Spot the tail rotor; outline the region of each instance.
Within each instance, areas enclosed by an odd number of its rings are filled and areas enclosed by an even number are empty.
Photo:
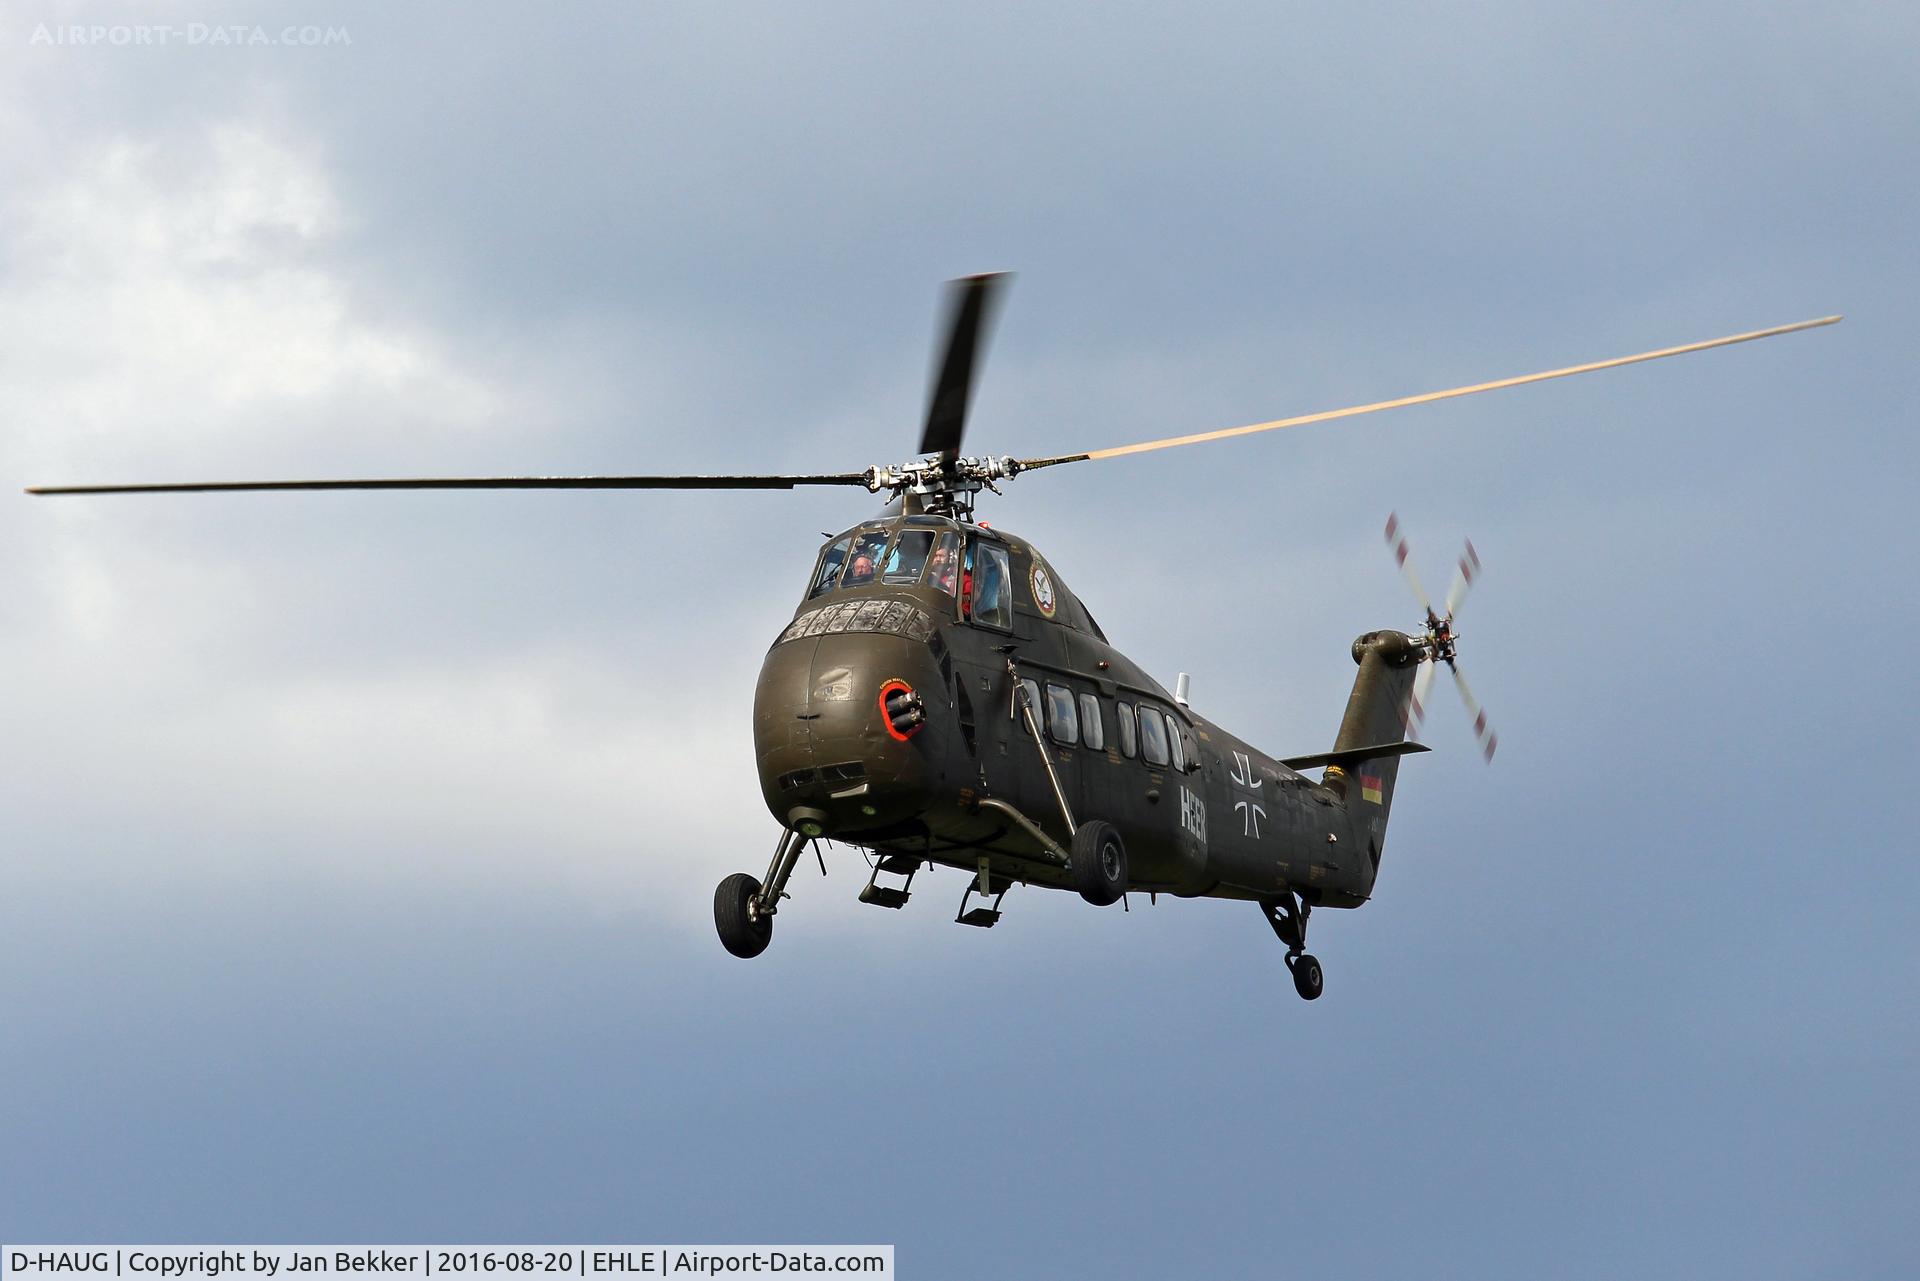
[[[1396,561],[1417,601],[1425,612],[1429,625],[1439,622],[1427,594],[1411,562],[1409,545],[1399,524],[1396,513],[1390,513],[1385,529],[1385,535]]]
[[[1413,566],[1409,544],[1395,512],[1386,521],[1385,536],[1396,561],[1425,615],[1424,632],[1414,639],[1423,653],[1423,663],[1415,678],[1406,713],[1407,735],[1416,735],[1429,708],[1434,672],[1439,664],[1446,663],[1469,716],[1485,759],[1490,763],[1497,747],[1497,736],[1491,728],[1486,713],[1459,669],[1454,617],[1481,571],[1481,561],[1470,540],[1466,541],[1441,614],[1436,612]]]
[[[1481,563],[1470,539],[1467,539],[1458,564],[1456,574],[1445,602],[1446,615],[1450,620],[1463,602],[1480,571]]]
[[[1473,694],[1455,659],[1448,659],[1448,665],[1468,714],[1472,717],[1473,728],[1487,762],[1491,763],[1497,746],[1497,737],[1489,725],[1485,711]]]

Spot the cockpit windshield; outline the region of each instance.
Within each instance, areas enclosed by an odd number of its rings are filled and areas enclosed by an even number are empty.
[[[855,537],[847,567],[842,577],[841,587],[866,586],[874,581],[888,538],[888,531],[883,528],[862,531]]]
[[[959,589],[962,537],[951,529],[868,525],[834,539],[821,552],[807,592],[808,600],[841,589],[870,586],[911,587],[925,582],[951,596]]]
[[[829,545],[823,552],[807,595],[809,599],[822,594],[831,588],[838,577],[845,561],[850,539],[843,537]]]
[[[907,529],[901,533],[886,556],[881,580],[888,585],[909,585],[919,581],[935,537],[932,531]]]
[[[841,590],[869,587],[909,588],[923,586],[959,599],[961,616],[1004,628],[1011,627],[1012,591],[1005,546],[971,538],[949,525],[917,516],[895,524],[867,524],[831,540],[821,551],[806,595],[809,600]]]

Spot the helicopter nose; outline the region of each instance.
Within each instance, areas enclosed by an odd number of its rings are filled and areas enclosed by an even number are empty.
[[[755,733],[760,779],[770,813],[784,825],[799,828],[820,827],[820,835],[852,835],[907,823],[926,808],[934,778],[921,689],[930,687],[939,677],[924,646],[895,637],[864,635],[809,638],[776,645],[763,666],[755,702]]]
[[[810,711],[811,667],[817,641],[800,640],[777,645],[767,654],[755,689],[754,728],[756,752],[763,776],[771,769],[779,773],[811,764],[813,716]]]

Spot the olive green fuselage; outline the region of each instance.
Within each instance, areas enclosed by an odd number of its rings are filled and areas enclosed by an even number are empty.
[[[769,810],[784,827],[811,818],[834,840],[974,871],[986,860],[994,883],[1067,884],[1067,874],[1019,824],[979,801],[991,796],[1016,808],[1063,846],[1071,836],[1039,753],[1047,751],[1076,823],[1100,818],[1117,827],[1126,845],[1132,889],[1260,900],[1292,890],[1316,905],[1356,906],[1370,895],[1379,863],[1395,761],[1329,769],[1325,781],[1312,780],[1192,712],[1105,640],[1092,618],[1036,550],[1016,536],[934,516],[916,515],[869,522],[829,543],[810,583],[833,577],[827,557],[850,538],[928,530],[965,540],[970,567],[985,569],[997,548],[1005,553],[1012,609],[991,611],[972,598],[972,573],[942,591],[931,571],[916,581],[831,582],[808,597],[766,656],[755,693],[754,734],[760,783]],[[1387,665],[1364,663],[1342,738],[1378,742],[1366,722],[1398,724],[1412,672],[1403,647]],[[903,734],[890,723],[882,690],[904,688],[920,696],[925,719]],[[1038,687],[1040,743],[1017,716],[1016,680]],[[1176,738],[1156,753],[1144,719],[1158,713]]]

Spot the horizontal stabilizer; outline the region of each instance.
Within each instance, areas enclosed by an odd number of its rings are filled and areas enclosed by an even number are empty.
[[[1345,767],[1367,760],[1396,757],[1429,751],[1428,746],[1410,741],[1403,741],[1283,759],[1279,762],[1288,768],[1298,771],[1325,766],[1338,766]]]

